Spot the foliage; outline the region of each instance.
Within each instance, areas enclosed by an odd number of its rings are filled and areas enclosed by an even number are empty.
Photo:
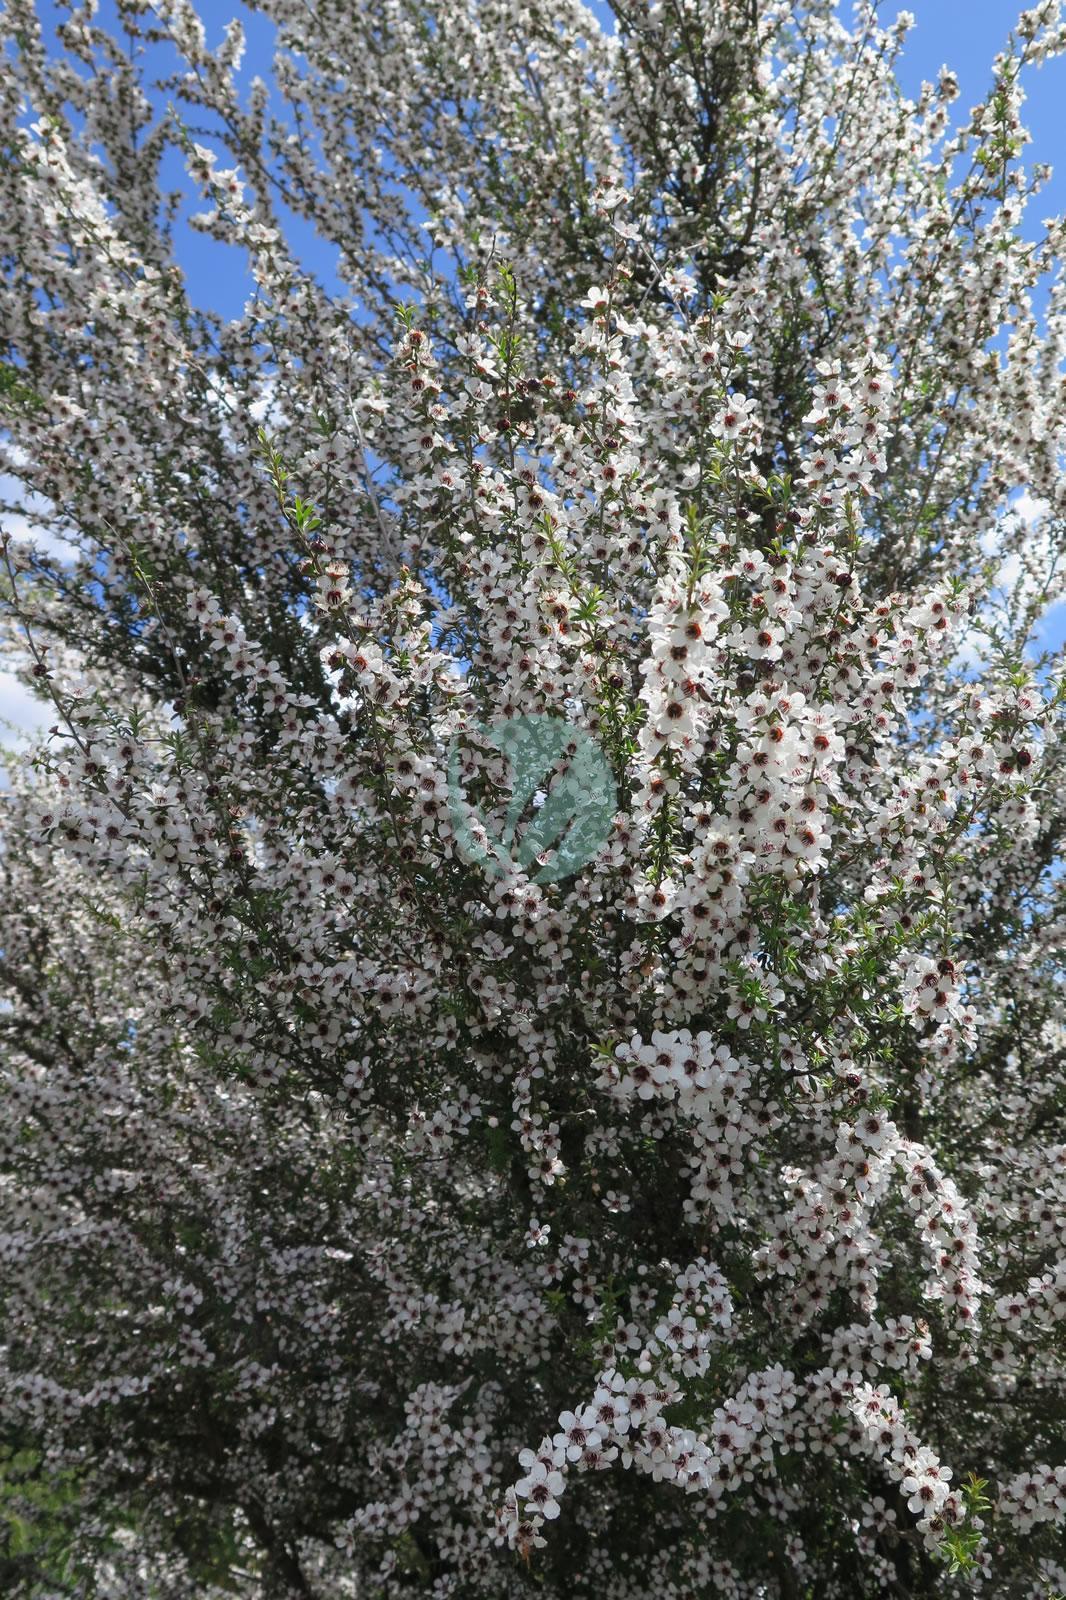
[[[906,30],[863,1],[847,25],[827,1],[614,0],[611,36],[574,0],[263,0],[277,37],[273,86],[240,78],[241,28],[213,47],[187,0],[119,0],[111,31],[86,4],[48,41],[28,0],[6,0],[1,83],[0,467],[36,528],[3,539],[3,640],[49,723],[3,793],[0,1405],[3,1593],[20,1597],[592,1597],[607,1600],[1051,1593],[1065,1589],[1066,1106],[1063,660],[1032,644],[1066,554],[1065,225],[1052,219],[1035,247],[1020,224],[1047,171],[1022,165],[1025,74],[1066,46],[1055,0],[1022,15],[983,103],[953,122],[951,72],[906,101],[893,71]],[[245,314],[230,322],[190,304],[172,239],[180,200],[160,187],[175,158],[204,197],[196,225],[253,276]],[[608,763],[618,808],[567,854],[559,831],[599,782],[595,745]],[[537,772],[512,773],[501,729],[551,727]],[[296,218],[336,251],[336,292],[300,264]]]

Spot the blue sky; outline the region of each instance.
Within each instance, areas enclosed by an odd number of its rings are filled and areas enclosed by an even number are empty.
[[[901,75],[904,92],[915,96],[923,79],[933,79],[942,65],[950,66],[959,78],[961,94],[956,110],[966,111],[989,88],[991,62],[1016,22],[1021,6],[1013,0],[912,0],[908,8],[917,20],[902,57]],[[1041,219],[1066,209],[1066,57],[1029,71],[1023,118],[1033,137],[1024,159],[1049,161],[1059,169],[1034,207],[1025,232],[1037,238]],[[177,252],[194,302],[228,317],[240,315],[252,284],[241,254],[179,224],[175,234]],[[217,44],[230,17],[239,16],[246,27],[248,46],[240,74],[246,85],[257,73],[269,81],[273,27],[236,0],[201,0],[199,7],[210,45]],[[0,668],[0,718],[24,728],[40,723],[41,709],[10,675]],[[340,288],[331,274],[335,251],[319,242],[307,225],[290,218],[290,234],[304,263],[332,288]],[[1061,642],[1066,633],[1066,604],[1060,604],[1048,618],[1043,638],[1048,645]],[[172,151],[163,172],[164,186],[189,189],[179,155]],[[39,0],[46,27],[61,17],[49,0]],[[903,8],[886,4],[881,15],[887,23]],[[591,10],[606,19],[608,9],[598,0],[592,0]],[[101,21],[113,15],[110,0],[102,0]],[[189,201],[185,217],[201,207],[199,202]],[[0,481],[0,491],[12,487]]]
[[[913,0],[907,8],[916,19],[901,62],[901,83],[907,95],[916,95],[923,79],[934,79],[942,65],[950,66],[959,78],[961,94],[955,109],[960,114],[984,95],[991,82],[990,64],[1018,19],[1020,0]],[[1066,57],[1031,70],[1026,77],[1028,98],[1023,114],[1034,139],[1023,159],[1048,161],[1061,167],[1036,204],[1026,231],[1037,237],[1041,217],[1066,210]],[[177,252],[194,301],[230,318],[242,312],[252,281],[240,253],[180,224],[176,230]],[[199,0],[197,7],[205,25],[209,45],[220,44],[227,22],[238,16],[246,30],[247,46],[239,77],[246,88],[257,74],[270,82],[273,24],[237,0]],[[334,249],[317,240],[310,226],[288,216],[288,234],[302,261],[331,288],[342,289],[333,277]],[[179,152],[170,151],[161,174],[164,186],[190,191]],[[38,0],[38,10],[49,28],[63,16],[51,0]],[[605,0],[589,0],[589,9],[609,27],[611,18]],[[113,0],[101,0],[99,16],[106,26],[114,15]],[[882,8],[882,20],[889,23],[902,8],[888,3]],[[191,196],[183,211],[185,219],[203,205]]]
[[[902,57],[901,76],[904,92],[915,97],[923,79],[934,80],[942,64],[951,67],[958,76],[961,93],[955,110],[966,109],[984,95],[991,82],[991,64],[1017,20],[1022,5],[1014,0],[913,0],[907,8],[917,20]],[[1023,114],[1034,139],[1024,159],[1048,161],[1061,167],[1036,204],[1028,231],[1037,237],[1040,218],[1066,210],[1066,61],[1063,57],[1028,73],[1028,100]],[[179,254],[194,300],[227,316],[240,315],[252,281],[234,252],[203,236],[183,228]],[[247,30],[248,45],[240,74],[246,84],[257,74],[270,81],[272,25],[232,0],[200,4],[209,42],[217,44],[230,17],[240,16]],[[316,241],[310,229],[293,218],[290,236],[297,242],[301,259],[332,288],[333,251]],[[173,152],[164,178],[176,188],[186,185],[179,157]],[[589,9],[608,26],[611,16],[603,0],[592,0]],[[885,5],[883,19],[889,21],[904,7]]]

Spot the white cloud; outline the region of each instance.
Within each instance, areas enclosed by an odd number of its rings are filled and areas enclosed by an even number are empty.
[[[72,561],[77,555],[76,547],[51,531],[38,525],[34,517],[54,516],[55,508],[46,498],[30,490],[16,477],[10,474],[0,473],[0,530],[21,541],[32,542],[43,555],[62,561]],[[24,508],[21,512],[7,509],[4,502],[16,502]]]
[[[11,672],[0,670],[0,724],[21,736],[32,734],[54,723],[57,717],[55,706],[50,700],[38,698]]]
[[[1049,503],[1026,490],[1015,492],[1008,509],[980,539],[981,552],[991,559],[999,558],[999,566],[990,586],[993,593],[1010,594],[1019,584],[1027,582],[1019,551],[1003,552],[1004,535],[1008,528],[1016,529],[1019,522],[1031,530],[1036,530],[1040,521],[1051,509]],[[1061,641],[1064,621],[1063,598],[1056,596],[1041,615],[1028,653],[1031,657]],[[961,671],[972,673],[986,660],[987,645],[983,633],[971,626],[960,637],[953,661]],[[1046,532],[1037,535],[1034,549],[1041,557],[1045,570],[1051,567],[1052,536]],[[985,606],[981,608],[988,615],[990,608]]]
[[[262,382],[259,398],[252,402],[249,408],[249,413],[253,421],[260,425],[265,422],[276,426],[283,418],[281,411],[278,379],[276,374],[268,374]]]
[[[8,787],[7,771],[12,762],[27,753],[35,735],[39,735],[57,721],[55,706],[48,700],[40,699],[24,686],[13,673],[0,669],[0,791]]]

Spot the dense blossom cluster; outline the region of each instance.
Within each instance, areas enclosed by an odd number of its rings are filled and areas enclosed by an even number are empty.
[[[868,0],[845,22],[829,1],[613,0],[610,33],[575,0],[261,0],[276,50],[271,83],[245,76],[238,24],[213,43],[187,0],[118,0],[114,33],[75,3],[49,38],[28,0],[0,11],[0,469],[13,515],[2,546],[3,658],[41,698],[49,727],[7,770],[0,863],[0,1266],[0,1589],[16,1597],[317,1600],[549,1596],[614,1600],[852,1600],[856,1595],[1047,1596],[1066,1589],[1066,1009],[1064,1005],[1066,766],[1062,657],[1033,642],[1066,558],[1066,224],[1024,215],[1048,173],[1022,164],[1025,73],[1066,50],[1058,0],[1023,13],[983,102],[962,114],[949,70],[908,101],[893,74],[908,20],[885,26]],[[161,187],[182,161],[198,228],[250,293],[233,320],[192,306],[175,256],[184,198]],[[583,740],[603,753],[616,800],[573,872],[550,871]],[[524,717],[571,729],[529,787],[492,733]],[[333,255],[321,282],[295,246],[310,227]]]

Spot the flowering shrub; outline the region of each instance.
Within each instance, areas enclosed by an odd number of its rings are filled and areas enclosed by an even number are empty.
[[[614,0],[611,36],[574,0],[262,4],[277,31],[274,88],[240,79],[241,28],[213,47],[187,0],[119,0],[113,35],[87,4],[64,15],[57,50],[25,0],[5,0],[3,31],[1,468],[27,516],[4,541],[6,642],[52,722],[3,795],[0,1439],[21,1465],[2,1480],[4,1593],[21,1596],[597,1596],[602,1600],[1052,1593],[1065,1587],[1066,1055],[1061,858],[1066,799],[1061,658],[1031,644],[1066,553],[1064,223],[1019,231],[1047,169],[1022,165],[1024,72],[1066,46],[1057,0],[1023,14],[985,101],[953,122],[951,72],[906,101],[893,75],[908,20],[884,27],[864,0],[847,26],[826,1]],[[545,808],[591,739],[609,764],[618,803],[570,876],[549,872],[559,828],[505,861],[484,842],[518,820],[506,751],[485,735],[521,717],[568,724],[523,815]],[[251,272],[245,313],[231,322],[191,306],[173,250],[175,152],[203,199],[195,225]],[[335,249],[334,289],[300,264],[298,218]],[[31,1504],[51,1506],[48,1538],[16,1537]]]

